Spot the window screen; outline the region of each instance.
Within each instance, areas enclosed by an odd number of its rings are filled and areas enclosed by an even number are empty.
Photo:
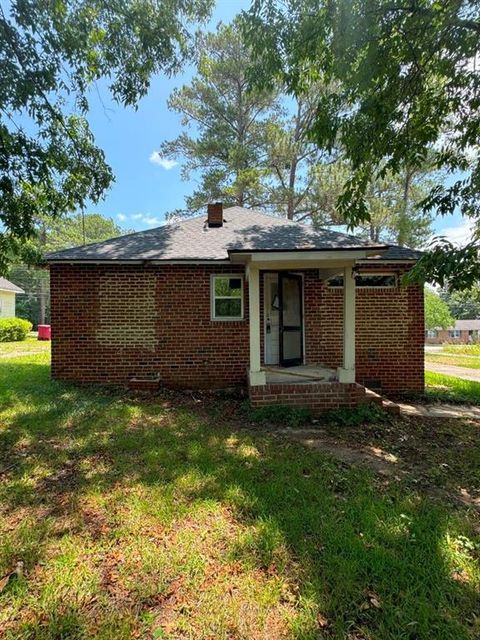
[[[361,288],[391,288],[397,286],[397,276],[394,274],[357,274],[355,277],[356,287]],[[328,284],[329,287],[343,287],[343,276],[336,276],[329,279]]]
[[[212,279],[212,319],[225,319],[230,320],[243,318],[243,281],[241,277],[235,276],[214,276]]]

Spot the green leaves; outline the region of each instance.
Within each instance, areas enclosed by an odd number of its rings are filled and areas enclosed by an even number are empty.
[[[448,306],[441,298],[441,297],[429,289],[425,289],[425,327],[427,330],[432,329],[447,329],[455,325],[455,321],[450,312]]]
[[[227,205],[252,206],[263,206],[268,197],[263,180],[266,130],[279,109],[276,91],[261,89],[249,91],[247,74],[250,63],[250,52],[243,41],[237,22],[230,25],[221,25],[215,34],[199,35],[197,43],[198,50],[197,73],[190,84],[174,91],[168,102],[169,108],[181,114],[185,130],[175,140],[162,143],[159,153],[168,158],[183,159],[182,176],[189,180],[193,174],[199,177],[199,186],[186,200],[186,211],[174,213],[190,214],[204,208],[206,201],[221,198]]]
[[[4,230],[0,239],[0,270],[4,269],[9,258],[19,241],[34,234],[34,220],[41,215],[58,216],[84,206],[87,201],[97,202],[112,182],[113,176],[102,151],[96,145],[85,116],[88,112],[87,92],[92,82],[107,78],[113,98],[123,105],[133,105],[147,92],[152,74],[176,72],[191,53],[192,39],[186,27],[208,16],[214,0],[166,0],[160,3],[153,0],[83,0],[73,3],[66,0],[13,0],[6,9],[0,8],[0,54],[2,61],[0,76],[0,222]]]
[[[288,0],[280,5],[273,0],[257,0],[244,16],[246,33],[256,58],[256,66],[252,76],[260,86],[270,77],[280,78],[297,97],[303,95],[311,84],[313,75],[324,75],[332,85],[332,90],[318,100],[318,111],[311,127],[312,138],[321,149],[329,150],[335,140],[352,168],[338,205],[351,226],[367,222],[371,215],[366,198],[370,186],[377,178],[376,167],[394,176],[411,169],[418,170],[429,157],[433,169],[452,176],[446,185],[439,181],[423,201],[424,212],[445,215],[458,210],[476,219],[480,217],[480,162],[478,152],[480,133],[480,77],[476,64],[480,26],[480,5],[466,0],[452,3],[423,0],[413,3],[393,3],[389,0],[302,0]],[[478,243],[461,251],[440,244],[431,257],[425,259],[420,269],[424,276],[439,282],[456,274],[465,285],[478,270]],[[450,263],[448,269],[442,268],[442,261]]]

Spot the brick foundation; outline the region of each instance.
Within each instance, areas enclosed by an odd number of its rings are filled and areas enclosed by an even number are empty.
[[[314,416],[333,408],[344,407],[352,407],[362,403],[367,403],[365,388],[358,384],[343,384],[335,382],[326,383],[318,383],[270,384],[250,387],[249,391],[251,404],[255,407],[270,406],[275,404],[292,407],[304,407],[310,409]]]

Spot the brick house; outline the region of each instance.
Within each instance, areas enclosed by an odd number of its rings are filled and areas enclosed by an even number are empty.
[[[466,319],[462,320],[456,320],[455,325],[448,329],[441,329],[425,330],[425,344],[441,344],[445,343],[460,344],[478,343],[480,340],[480,319]]]
[[[52,377],[80,382],[201,388],[248,387],[253,405],[273,403],[307,405],[316,411],[334,406],[353,405],[365,399],[365,386],[395,395],[423,389],[424,334],[423,289],[417,285],[402,286],[399,279],[417,261],[419,253],[405,248],[375,245],[354,236],[323,230],[238,207],[224,209],[220,203],[209,205],[207,215],[98,243],[47,255],[51,273]]]

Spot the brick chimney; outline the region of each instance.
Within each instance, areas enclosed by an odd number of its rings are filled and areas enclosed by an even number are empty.
[[[217,202],[215,203],[209,203],[207,208],[208,227],[219,227],[223,226],[223,202]]]

